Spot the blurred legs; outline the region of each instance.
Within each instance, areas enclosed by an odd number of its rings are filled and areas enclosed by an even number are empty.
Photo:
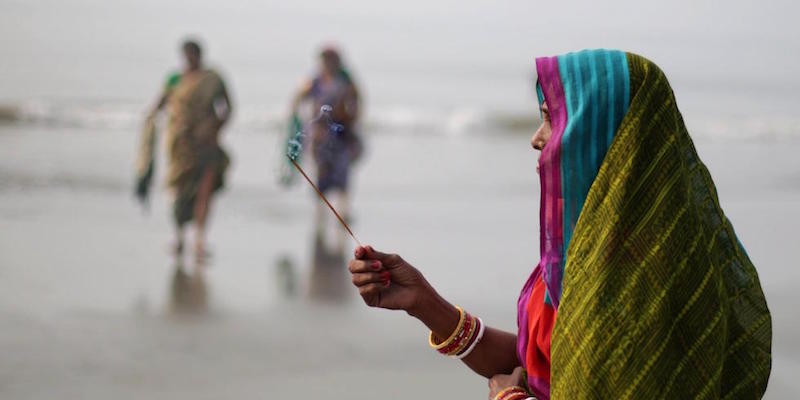
[[[194,210],[194,219],[196,226],[195,249],[195,254],[198,259],[202,259],[206,256],[205,241],[205,231],[207,220],[210,210],[210,205],[214,187],[215,171],[211,168],[207,168],[202,175],[197,194]]]

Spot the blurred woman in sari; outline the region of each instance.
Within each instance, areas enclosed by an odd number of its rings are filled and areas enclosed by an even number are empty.
[[[143,201],[147,199],[149,185],[153,175],[156,140],[155,119],[159,111],[166,107],[168,112],[167,135],[167,152],[168,156],[167,183],[174,195],[173,214],[176,229],[175,254],[180,255],[184,249],[185,226],[193,221],[195,225],[195,255],[200,261],[208,255],[205,245],[206,228],[213,194],[223,187],[224,175],[229,163],[229,157],[219,144],[219,136],[221,129],[230,118],[232,106],[225,84],[219,74],[203,65],[201,48],[197,42],[189,40],[183,43],[182,50],[185,61],[185,68],[182,72],[170,75],[156,105],[147,118],[138,163],[137,196]]]
[[[310,100],[314,112],[319,112],[323,105],[331,106],[330,121],[326,118],[318,119],[311,125],[311,151],[317,170],[317,187],[324,193],[338,194],[337,208],[345,218],[349,218],[348,199],[349,178],[351,166],[359,157],[362,151],[362,143],[356,127],[360,114],[360,104],[359,89],[344,64],[338,50],[333,47],[325,47],[320,53],[320,70],[313,78],[302,84],[293,98],[291,105],[291,112],[296,115],[299,107],[306,100]],[[318,204],[316,224],[320,237],[324,227],[324,218],[327,214],[323,204]],[[335,124],[342,129],[331,130],[329,124]]]

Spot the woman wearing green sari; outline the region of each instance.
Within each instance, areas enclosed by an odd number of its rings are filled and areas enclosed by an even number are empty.
[[[138,164],[137,195],[144,202],[147,198],[149,185],[153,175],[156,138],[155,117],[165,106],[168,111],[167,136],[167,150],[168,156],[167,183],[174,195],[173,213],[176,233],[175,253],[180,255],[184,248],[184,233],[186,224],[195,221],[195,255],[199,260],[206,257],[205,239],[206,227],[213,193],[222,188],[224,175],[230,161],[219,142],[219,133],[231,115],[232,105],[223,80],[216,72],[203,66],[201,47],[195,41],[185,41],[182,47],[186,65],[184,71],[170,76],[156,106],[147,119],[144,131]]]
[[[756,270],[722,210],[710,174],[697,155],[665,75],[655,64],[635,54],[604,50],[593,50],[536,59],[537,89],[544,123],[532,137],[531,145],[540,152],[540,260],[522,287],[517,307],[519,328],[515,334],[485,327],[482,321],[441,298],[419,271],[398,256],[377,251],[370,246],[358,247],[350,264],[352,279],[368,306],[405,310],[431,329],[430,344],[438,352],[458,358],[489,380],[490,399],[758,399],[765,393],[771,365],[771,319]]]

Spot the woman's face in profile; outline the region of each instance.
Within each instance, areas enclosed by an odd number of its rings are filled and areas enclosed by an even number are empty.
[[[551,124],[549,112],[549,109],[545,101],[540,107],[542,118],[542,123],[534,134],[531,139],[531,146],[535,149],[541,151],[549,140],[551,135]]]

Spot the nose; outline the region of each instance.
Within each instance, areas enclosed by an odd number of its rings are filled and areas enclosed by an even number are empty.
[[[535,149],[540,151],[543,149],[545,142],[543,139],[543,134],[542,136],[541,131],[537,131],[532,137],[531,140],[531,146]]]

